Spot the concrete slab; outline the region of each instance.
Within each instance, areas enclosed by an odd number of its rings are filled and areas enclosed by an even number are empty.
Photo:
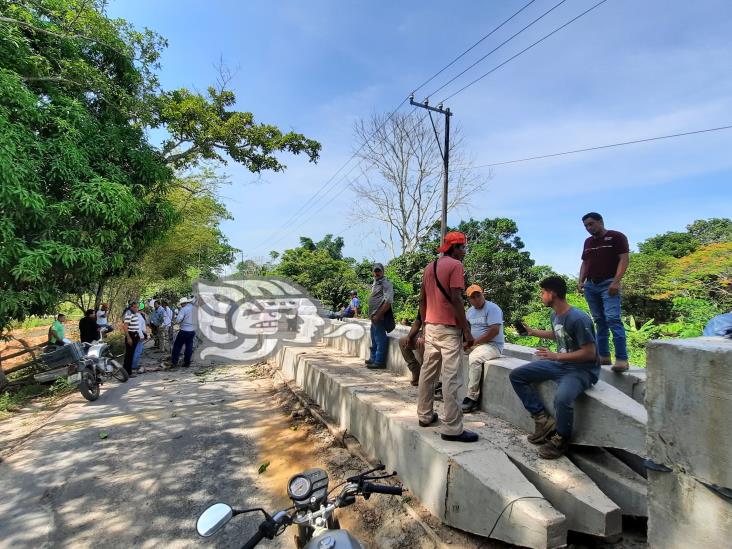
[[[732,340],[710,337],[682,340],[659,340],[650,342],[647,349],[648,363],[648,376],[646,402],[649,412],[648,435],[648,451],[652,460],[676,468],[707,482],[732,488],[732,388]]]
[[[551,461],[544,460],[538,457],[538,447],[528,442],[524,433],[502,420],[481,413],[466,416],[466,421],[473,420],[468,424],[468,428],[475,430],[493,445],[502,450],[532,484],[537,487],[552,505],[567,517],[567,529],[602,537],[612,537],[622,532],[622,518],[620,508],[583,472],[566,457]]]
[[[645,434],[647,415],[645,407],[605,382],[599,381],[596,385],[578,398],[575,404],[575,422],[572,443],[584,445],[620,448],[638,455],[645,455]],[[512,370],[520,366],[524,361],[512,358],[501,358],[488,362],[489,366],[484,369],[483,394],[481,408],[491,414],[501,418],[527,431],[533,431],[533,422],[510,384],[509,375]],[[553,402],[556,388],[555,382],[543,382],[537,386],[541,398],[546,408],[554,414]]]
[[[606,495],[619,506],[624,515],[643,517],[648,517],[647,490],[647,484],[646,480],[617,458],[605,450],[599,448],[575,447],[568,456],[602,491]]]
[[[649,504],[648,545],[650,549],[729,548],[732,542],[732,504],[714,493],[691,476],[676,472],[664,473],[649,471]]]
[[[405,483],[427,508],[447,524],[474,533],[529,547],[562,547],[566,542],[567,526],[564,515],[553,507],[508,458],[505,453],[485,438],[472,445],[444,441],[438,436],[439,427],[421,428],[416,423],[416,406],[406,403],[398,392],[386,389],[379,391],[358,391],[354,394],[353,417],[359,420],[352,423],[352,433],[367,448],[381,459],[391,469],[397,470]],[[500,514],[508,504],[512,507],[510,516]]]
[[[325,347],[306,349],[287,349],[280,354],[284,375],[305,384],[304,390],[322,392],[315,399],[361,442],[366,450],[380,459],[391,469],[397,470],[406,484],[434,514],[450,525],[482,535],[488,535],[498,517],[491,522],[485,513],[500,505],[498,513],[515,498],[524,498],[512,504],[511,520],[500,517],[492,537],[527,546],[555,547],[568,528],[599,536],[614,536],[621,531],[620,509],[594,485],[591,479],[565,458],[552,462],[537,459],[537,449],[526,442],[525,435],[504,421],[482,414],[469,427],[479,431],[482,439],[473,445],[445,442],[438,437],[439,428],[419,428],[416,421],[416,390],[391,371],[370,371],[364,368],[360,359],[345,357]],[[531,524],[520,526],[522,542],[512,531],[524,514]],[[469,514],[468,509],[482,509],[479,518]],[[475,464],[487,460],[485,470],[478,470]],[[472,500],[476,498],[482,502],[477,508]],[[471,414],[465,421],[474,420],[477,416]],[[543,495],[547,501],[533,499]],[[336,410],[330,413],[329,401]],[[467,482],[465,489],[457,489]]]

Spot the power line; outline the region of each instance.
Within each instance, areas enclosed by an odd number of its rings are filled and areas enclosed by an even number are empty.
[[[706,133],[732,129],[732,125],[726,125],[712,128],[653,137],[590,147],[528,157],[504,161],[485,164],[463,168],[458,168],[458,170],[469,170],[492,167],[538,160],[580,153],[624,146],[661,140]]]
[[[425,86],[450,67],[485,40],[499,30],[536,1],[537,0],[531,0],[512,15],[497,26],[465,50],[446,65],[413,90],[412,93],[415,93]]]
[[[532,21],[517,32],[507,39],[459,73],[453,77],[431,93],[429,97],[436,95],[436,94],[487,58],[489,56],[539,21],[566,2],[568,0],[562,0],[556,4],[537,18]]]
[[[516,54],[510,57],[506,60],[461,88],[457,91],[440,101],[441,103],[445,102],[459,94],[502,67],[508,63],[547,39],[598,7],[608,1],[606,0],[602,0],[580,14],[533,43]]]

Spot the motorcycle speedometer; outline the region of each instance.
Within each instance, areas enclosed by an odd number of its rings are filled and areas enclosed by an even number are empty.
[[[306,476],[296,475],[291,480],[288,486],[288,494],[291,499],[298,500],[303,500],[310,496],[312,489],[312,483]]]

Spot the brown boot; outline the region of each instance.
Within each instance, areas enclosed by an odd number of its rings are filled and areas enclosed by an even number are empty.
[[[600,359],[600,364],[603,365],[612,365],[612,361],[610,356],[604,357],[601,356]]]
[[[539,450],[540,457],[544,459],[557,459],[563,456],[567,451],[569,447],[569,441],[558,434],[555,433]]]
[[[549,415],[544,411],[532,416],[535,422],[535,430],[533,434],[528,435],[527,440],[533,444],[542,444],[546,441],[548,437],[555,429],[555,419]]]
[[[615,363],[611,368],[612,371],[621,373],[624,372],[628,371],[629,367],[629,364],[627,360],[617,360],[617,358]]]

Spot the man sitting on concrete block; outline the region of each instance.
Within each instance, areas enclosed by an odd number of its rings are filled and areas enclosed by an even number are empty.
[[[468,349],[469,355],[469,377],[467,394],[462,403],[462,412],[471,413],[479,408],[484,362],[502,356],[504,342],[503,323],[503,312],[499,306],[485,298],[482,288],[478,284],[473,284],[465,291],[471,304],[466,314],[474,341],[473,346]]]
[[[424,353],[424,335],[422,329],[423,325],[421,317],[418,311],[417,317],[413,323],[407,336],[400,338],[399,343],[400,350],[403,357],[411,374],[411,378],[410,382],[412,386],[418,386],[420,374]],[[441,382],[437,382],[435,388],[434,397],[437,401],[443,399]]]
[[[524,327],[523,334],[557,341],[557,353],[544,348],[539,349],[536,354],[539,359],[514,369],[509,376],[512,386],[526,408],[535,420],[535,432],[527,437],[530,443],[543,444],[539,451],[541,457],[547,459],[557,459],[566,453],[572,433],[574,402],[578,396],[597,382],[600,371],[594,326],[589,316],[578,308],[570,306],[566,300],[566,282],[562,277],[551,276],[540,282],[542,303],[553,310],[551,317],[553,330],[541,330]],[[554,403],[556,420],[548,415],[533,384],[551,379],[558,384]]]

